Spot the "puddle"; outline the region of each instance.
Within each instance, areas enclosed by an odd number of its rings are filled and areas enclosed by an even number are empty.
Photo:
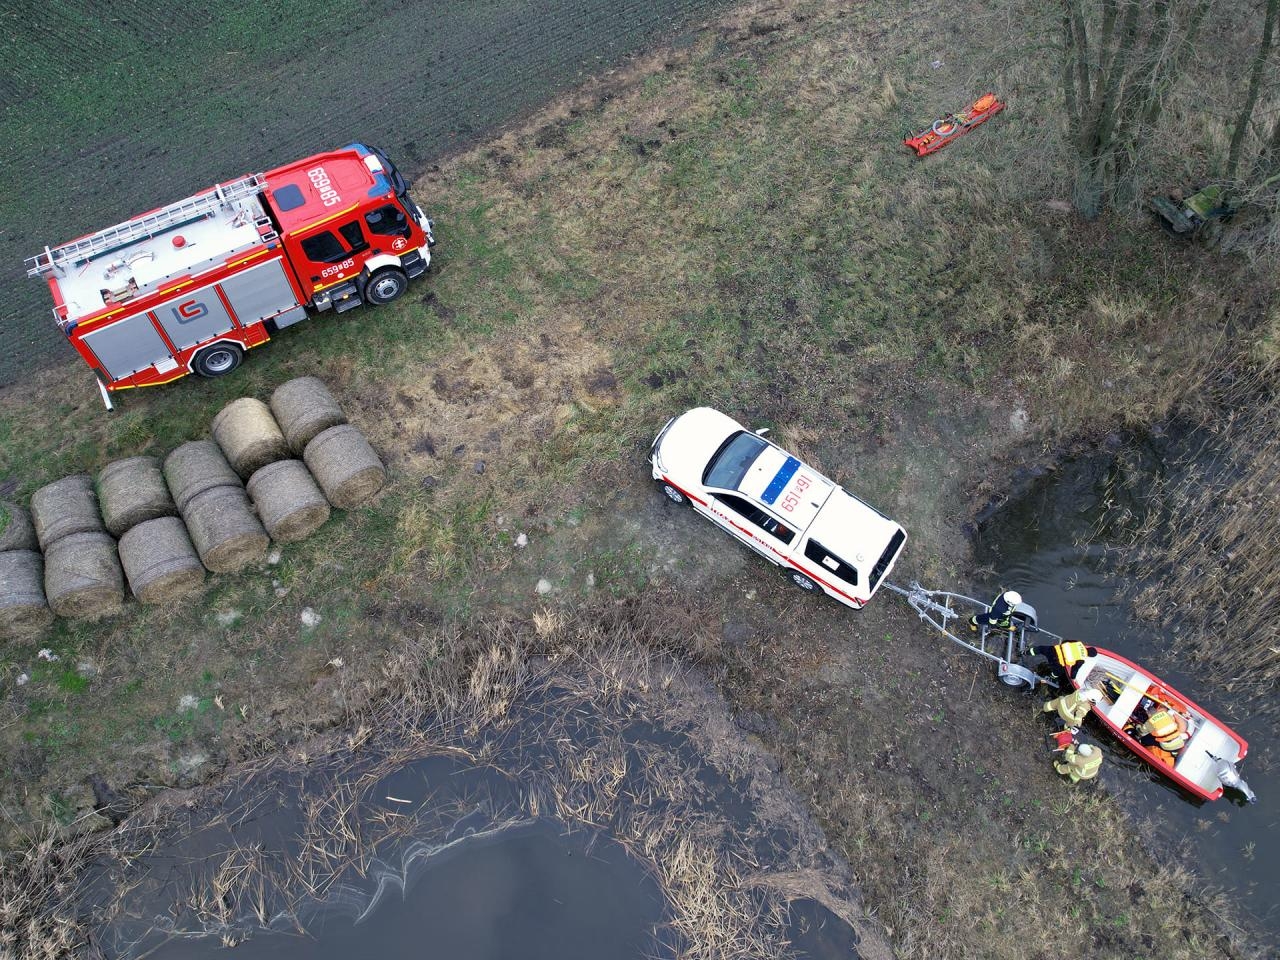
[[[164,813],[149,827],[134,822],[112,836],[80,882],[79,913],[103,956],[114,958],[377,958],[425,954],[459,960],[644,960],[677,957],[871,959],[889,956],[875,924],[864,923],[850,877],[764,753],[736,732],[715,692],[670,664],[618,656],[592,666],[522,668],[493,681],[501,709],[483,688],[452,716],[365,733],[352,750],[350,741],[248,770]]]
[[[148,956],[160,960],[208,956],[231,956],[251,960],[350,960],[360,957],[386,958],[424,953],[456,960],[498,960],[515,956],[527,960],[622,960],[669,956],[653,935],[663,918],[663,898],[657,884],[619,844],[588,833],[566,834],[550,823],[536,821],[493,832],[475,833],[433,857],[402,887],[399,875],[369,878],[378,882],[372,900],[318,912],[303,935],[296,932],[257,935],[232,949],[216,944],[171,940]]]
[[[978,561],[996,571],[1000,583],[1017,588],[1036,608],[1042,625],[1054,632],[1112,649],[1146,666],[1236,729],[1251,745],[1241,771],[1260,799],[1254,807],[1231,801],[1231,795],[1204,805],[1171,787],[1121,747],[1110,745],[1100,731],[1094,731],[1107,753],[1103,777],[1107,788],[1118,794],[1143,831],[1158,838],[1168,848],[1186,850],[1204,878],[1252,916],[1271,936],[1280,936],[1280,913],[1274,892],[1280,888],[1280,824],[1275,813],[1280,796],[1280,778],[1270,746],[1278,732],[1273,721],[1253,716],[1227,691],[1181,669],[1158,631],[1132,617],[1125,602],[1117,597],[1105,520],[1119,511],[1141,509],[1141,503],[1123,499],[1134,483],[1117,484],[1120,471],[1155,471],[1182,452],[1176,444],[1163,450],[1150,447],[1127,449],[1123,457],[1101,456],[1080,459],[1035,482],[1027,493],[1001,510],[979,530],[976,552]],[[1101,527],[1102,535],[1081,546]]]

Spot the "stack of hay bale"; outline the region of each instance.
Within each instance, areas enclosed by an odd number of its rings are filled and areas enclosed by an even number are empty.
[[[90,476],[81,473],[42,487],[33,494],[30,514],[18,504],[0,503],[0,634],[32,636],[58,616],[96,619],[121,609],[125,576],[134,596],[144,603],[168,603],[200,587],[206,572],[235,572],[263,558],[271,539],[283,544],[307,538],[329,519],[331,506],[351,510],[377,493],[386,481],[382,462],[359,430],[350,424],[323,382],[311,376],[286,382],[273,393],[270,406],[254,398],[238,398],[219,412],[212,422],[213,440],[190,441],[171,452],[161,465],[154,456],[141,456],[115,461],[99,471],[96,488]]]
[[[331,506],[348,511],[365,502],[382,488],[386,475],[382,462],[357,427],[350,425],[338,404],[321,381],[313,377],[303,377],[288,382],[277,388],[271,399],[271,408],[281,425],[290,449],[300,455]]]
[[[43,559],[29,512],[17,503],[0,502],[0,636],[23,638],[35,635],[52,622],[53,616],[47,604],[43,582]]]
[[[123,576],[114,538],[107,532],[92,478],[86,474],[75,474],[45,485],[34,492],[31,499],[31,513],[37,539],[44,554],[44,589],[52,612],[58,616],[79,619],[97,619],[117,613],[123,605]]]
[[[107,530],[119,539],[118,552],[133,595],[143,603],[157,604],[170,602],[198,588],[204,581],[204,570],[171,495],[157,459],[151,456],[139,456],[116,461],[103,468],[98,477],[98,493]]]

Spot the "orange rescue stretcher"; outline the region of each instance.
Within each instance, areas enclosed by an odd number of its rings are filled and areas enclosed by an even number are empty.
[[[904,144],[914,150],[918,156],[922,157],[942,149],[1004,109],[1006,104],[998,100],[994,93],[987,93],[979,98],[962,112],[950,114],[935,121],[930,128],[914,136],[904,139]]]

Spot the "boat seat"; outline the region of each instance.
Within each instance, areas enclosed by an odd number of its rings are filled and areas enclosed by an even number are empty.
[[[1148,678],[1135,672],[1126,682],[1120,696],[1106,711],[1107,718],[1116,726],[1123,727],[1144,695],[1150,682]]]
[[[1215,762],[1210,755],[1216,756],[1233,763],[1238,759],[1239,749],[1235,741],[1219,728],[1207,722],[1200,722],[1199,728],[1191,737],[1188,743],[1180,753],[1175,768],[1180,774],[1210,790],[1219,784],[1214,772]]]

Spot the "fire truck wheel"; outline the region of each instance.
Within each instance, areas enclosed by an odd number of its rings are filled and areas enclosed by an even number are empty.
[[[392,267],[387,267],[376,272],[372,275],[366,285],[365,292],[365,301],[373,305],[382,305],[392,302],[402,295],[407,288],[408,282],[406,275],[399,269]]]
[[[219,343],[203,349],[196,354],[192,363],[192,370],[198,375],[208,378],[218,377],[231,373],[241,364],[244,354],[243,349],[232,343]]]
[[[809,577],[797,571],[793,571],[788,575],[792,583],[799,588],[805,591],[813,591],[817,589],[817,584]]]

